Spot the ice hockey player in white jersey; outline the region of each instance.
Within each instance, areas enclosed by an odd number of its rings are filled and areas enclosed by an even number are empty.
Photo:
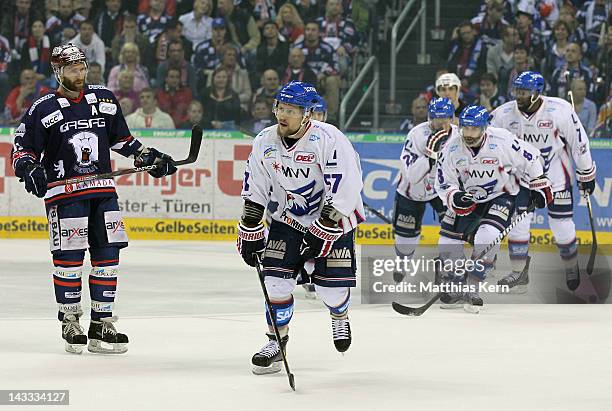
[[[291,82],[280,89],[276,96],[274,112],[279,124],[263,129],[255,139],[247,164],[242,191],[244,202],[243,214],[239,223],[237,246],[245,262],[251,266],[256,266],[260,258],[267,291],[270,298],[281,337],[280,343],[272,332],[270,314],[266,313],[269,341],[252,357],[253,373],[262,374],[281,371],[280,345],[287,346],[289,323],[293,315],[294,301],[292,293],[296,285],[296,277],[305,261],[314,262],[314,270],[309,280],[314,283],[317,295],[328,308],[331,316],[333,342],[338,351],[345,352],[351,344],[351,333],[348,317],[351,287],[356,286],[355,271],[354,231],[358,224],[364,220],[363,204],[361,200],[362,178],[359,158],[348,139],[334,126],[311,119],[313,107],[318,101],[318,95],[314,87],[301,82]],[[264,209],[271,202],[276,204],[266,243],[262,221]]]
[[[463,245],[466,237],[475,232],[474,238],[473,261],[510,224],[516,205],[516,196],[519,192],[519,181],[529,181],[530,204],[538,208],[544,208],[552,199],[550,184],[543,172],[538,150],[528,143],[518,139],[508,131],[500,128],[488,127],[489,115],[483,106],[468,106],[459,116],[459,136],[451,138],[445,145],[438,162],[438,176],[435,187],[448,210],[441,223],[439,246],[441,261],[456,261],[463,259]],[[499,245],[472,266],[464,265],[461,269],[447,272],[446,285],[455,285],[459,290],[444,293],[441,299],[444,307],[454,307],[462,303],[467,312],[478,312],[484,303],[478,293],[480,285],[492,268]]]
[[[420,124],[410,130],[400,156],[401,164],[401,173],[395,196],[393,222],[396,254],[401,258],[412,258],[420,240],[422,219],[428,203],[438,215],[438,222],[444,216],[445,208],[435,189],[437,155],[450,137],[458,135],[457,127],[451,123],[453,119],[455,108],[449,98],[435,98],[428,104],[428,121]],[[406,274],[401,271],[395,271],[393,275],[396,282],[402,281]]]
[[[576,230],[573,220],[573,196],[572,191],[573,171],[572,160],[575,165],[578,185],[583,195],[590,195],[594,191],[596,168],[590,153],[588,137],[577,115],[569,103],[560,98],[541,96],[544,89],[544,79],[539,73],[527,71],[520,74],[513,82],[513,94],[515,99],[500,106],[492,114],[492,126],[506,128],[518,138],[528,142],[540,150],[542,166],[552,185],[553,200],[548,206],[549,224],[565,267],[567,287],[571,290],[576,290],[580,283],[580,275],[577,258]],[[525,292],[528,281],[528,274],[525,268],[529,247],[531,215],[514,228],[509,235],[509,252],[513,271],[498,283],[516,287],[517,292]],[[528,199],[527,188],[522,188],[518,201],[518,213],[526,210]]]
[[[463,109],[468,105],[460,98],[461,88],[462,86],[461,81],[455,73],[446,73],[439,76],[435,83],[435,90],[438,96],[442,98],[449,98],[453,104],[455,112],[455,122]]]

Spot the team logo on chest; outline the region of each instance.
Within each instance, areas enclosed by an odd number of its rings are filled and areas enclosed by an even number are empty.
[[[68,142],[72,147],[76,156],[76,163],[74,167],[75,171],[82,173],[91,173],[97,169],[98,155],[98,137],[95,133],[87,131],[82,131],[72,136],[68,141]]]
[[[286,190],[286,202],[284,208],[296,216],[301,216],[310,214],[318,209],[322,199],[323,189],[315,193],[315,182],[313,179],[309,184],[293,190]]]

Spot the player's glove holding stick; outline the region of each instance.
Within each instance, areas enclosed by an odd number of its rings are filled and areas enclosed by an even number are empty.
[[[262,222],[264,207],[256,203],[246,200],[244,206],[242,217],[238,225],[238,236],[236,245],[238,250],[246,264],[253,267],[257,266],[258,260],[262,259],[265,248],[265,228]]]
[[[320,257],[326,257],[331,251],[334,242],[340,238],[343,234],[342,228],[338,227],[338,222],[343,216],[330,205],[326,204],[323,208],[320,218],[312,222],[305,234],[302,241],[300,252],[304,260],[307,260]]]
[[[577,170],[577,174],[578,186],[580,191],[583,196],[590,196],[594,192],[595,186],[596,167],[594,163],[590,170],[584,171]]]
[[[147,172],[155,178],[159,178],[173,174],[178,170],[173,164],[173,160],[172,157],[164,153],[162,153],[156,149],[147,147],[143,149],[135,159],[134,164],[135,167],[139,167],[155,165],[158,166],[154,169]]]
[[[530,208],[546,208],[553,200],[553,196],[550,184],[550,180],[543,175],[529,182],[529,186],[531,198],[531,202]]]
[[[433,133],[429,136],[426,147],[425,152],[429,160],[430,168],[433,167],[436,162],[440,151],[442,146],[448,139],[450,135],[450,131],[440,130],[435,133]]]
[[[472,194],[465,191],[456,190],[458,191],[453,192],[451,196],[450,207],[453,212],[458,215],[461,216],[469,215],[476,207],[476,203],[474,198]]]
[[[31,193],[40,198],[44,197],[47,191],[47,178],[45,170],[41,163],[38,162],[29,157],[23,157],[22,159],[18,159],[15,166],[15,172],[20,181],[25,182],[25,188],[27,192]]]

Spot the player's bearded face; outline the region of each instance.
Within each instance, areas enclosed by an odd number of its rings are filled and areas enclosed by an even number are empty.
[[[278,121],[278,134],[282,137],[286,137],[297,133],[301,126],[303,115],[304,114],[303,110],[299,107],[284,103],[280,103],[274,108],[274,113]]]
[[[429,121],[431,131],[434,133],[439,132],[437,131],[443,130],[448,131],[450,128],[451,120],[453,119],[449,118],[434,118]]]
[[[465,143],[468,147],[479,147],[481,143],[484,131],[482,128],[473,126],[465,126],[460,128],[460,132],[463,139]]]
[[[75,64],[69,65],[63,68],[63,77],[62,82],[65,87],[69,90],[74,91],[83,91],[85,83],[85,78],[87,74],[87,66],[83,63]]]

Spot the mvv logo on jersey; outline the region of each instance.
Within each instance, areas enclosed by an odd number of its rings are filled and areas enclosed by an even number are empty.
[[[309,164],[314,164],[316,161],[316,157],[315,153],[309,152],[296,152],[294,155],[294,160],[296,163]]]

